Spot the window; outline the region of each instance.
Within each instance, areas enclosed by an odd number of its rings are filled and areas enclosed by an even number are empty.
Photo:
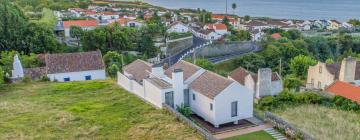
[[[191,94],[194,96],[192,96],[194,101],[195,99],[195,94]]]
[[[235,101],[231,103],[231,115],[232,117],[236,117],[237,115],[237,101]]]
[[[211,112],[213,109],[213,105],[214,104],[210,103],[210,108]]]
[[[189,106],[190,105],[189,102],[189,97],[190,99],[189,94],[189,89],[184,89],[184,104],[185,106]]]
[[[87,75],[89,76],[85,76],[85,80],[92,80],[91,75]]]
[[[319,69],[319,73],[322,73],[322,66],[320,66]]]
[[[322,88],[321,83],[319,80],[318,84],[318,88],[321,89]]]
[[[70,78],[68,77],[66,78],[64,78],[64,82],[66,82],[70,81]]]

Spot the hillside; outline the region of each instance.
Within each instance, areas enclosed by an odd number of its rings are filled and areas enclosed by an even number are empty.
[[[156,109],[116,85],[114,81],[93,81],[89,82],[50,83],[23,83],[10,85],[0,89],[0,139],[99,139],[199,139],[201,138],[195,131],[178,121],[169,113],[163,110]]]

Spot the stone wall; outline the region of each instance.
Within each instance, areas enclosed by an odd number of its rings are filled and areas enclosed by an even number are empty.
[[[265,121],[271,123],[275,128],[279,129],[284,130],[285,134],[289,137],[293,139],[298,139],[311,140],[315,140],[315,138],[311,135],[303,131],[302,130],[295,127],[289,123],[282,119],[282,118],[275,115],[270,112],[265,112]]]
[[[172,40],[167,41],[167,45],[168,47],[166,49],[166,54],[172,55],[184,50],[191,47],[193,44],[193,37],[191,36],[182,38],[178,39]]]
[[[213,44],[209,46],[203,48],[199,50],[197,50],[196,55],[200,57],[215,57],[230,54],[240,52],[247,52],[251,50],[252,49],[251,44],[250,42],[227,42],[225,43]]]

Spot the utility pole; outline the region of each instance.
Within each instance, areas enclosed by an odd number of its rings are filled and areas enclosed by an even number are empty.
[[[227,17],[228,9],[228,0],[226,0],[226,15]]]

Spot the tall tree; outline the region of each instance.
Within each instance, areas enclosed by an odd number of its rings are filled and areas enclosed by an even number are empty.
[[[305,79],[306,75],[307,75],[307,71],[310,65],[311,66],[316,65],[317,61],[313,59],[310,57],[302,55],[299,55],[292,59],[291,60],[289,66],[290,66],[290,70],[295,76],[300,78],[301,79]]]
[[[235,15],[235,11],[237,7],[237,4],[236,3],[232,3],[233,15]]]

